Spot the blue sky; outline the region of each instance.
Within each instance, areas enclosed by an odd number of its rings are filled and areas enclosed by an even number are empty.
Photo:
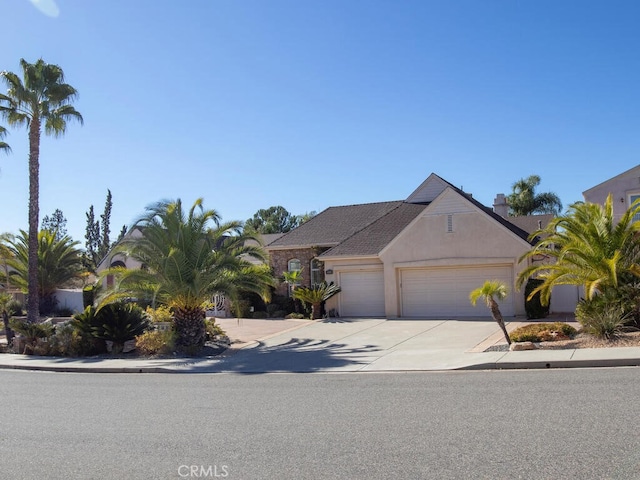
[[[84,245],[85,213],[91,204],[101,214],[108,188],[113,193],[112,236],[144,212],[145,206],[159,200],[180,198],[189,205],[200,196],[226,220],[246,220],[259,209],[280,204],[296,215],[334,205],[405,199],[432,171],[491,206],[496,193],[509,193],[515,180],[535,173],[543,177],[539,190],[557,192],[565,205],[582,199],[581,192],[640,163],[640,31],[637,27],[640,5],[633,1],[525,1],[227,0],[154,1],[144,0],[56,0],[59,16],[46,16],[33,4],[50,5],[55,0],[5,0],[2,4],[0,70],[19,72],[19,58],[57,63],[80,94],[75,106],[84,115],[85,125],[71,124],[62,139],[43,138],[41,149],[40,217],[60,208],[68,220],[68,232]],[[0,233],[27,227],[27,130],[12,130],[7,139],[14,153],[0,157]]]

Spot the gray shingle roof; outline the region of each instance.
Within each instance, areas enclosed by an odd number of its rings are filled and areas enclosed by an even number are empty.
[[[268,245],[269,248],[279,247],[320,246],[334,246],[355,234],[403,204],[402,200],[387,202],[331,207],[318,214],[302,225],[277,239]]]
[[[351,236],[336,246],[321,255],[320,258],[326,257],[343,256],[357,256],[376,255],[381,251],[412,221],[426,208],[426,205],[406,203],[402,202],[395,208],[377,220]]]

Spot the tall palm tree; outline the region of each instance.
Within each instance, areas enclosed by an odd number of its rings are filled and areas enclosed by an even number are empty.
[[[37,284],[39,296],[37,299],[44,310],[49,311],[53,310],[54,304],[54,296],[56,289],[73,279],[78,277],[82,269],[82,261],[81,250],[77,247],[80,243],[67,236],[57,239],[55,232],[43,230],[38,233],[37,241],[38,267]],[[9,251],[11,256],[7,261],[7,265],[11,270],[7,279],[5,272],[0,273],[0,277],[4,280],[10,280],[11,284],[20,288],[26,292],[29,286],[29,236],[25,231],[21,231],[19,236],[6,240],[3,246]]]
[[[0,151],[4,151],[5,153],[9,153],[11,150],[10,146],[6,142],[0,141]],[[0,140],[3,139],[6,135],[7,131],[5,127],[0,126]]]
[[[251,264],[248,257],[266,261],[266,254],[259,244],[248,245],[247,240],[256,238],[244,233],[240,222],[220,223],[220,218],[216,210],[204,210],[201,198],[195,202],[188,212],[184,210],[180,199],[173,201],[162,201],[147,208],[147,212],[133,226],[143,232],[141,237],[126,236],[114,250],[142,262],[144,269],[110,269],[102,275],[115,275],[114,289],[105,293],[99,301],[102,305],[124,298],[135,298],[159,303],[171,307],[178,336],[178,344],[182,346],[200,346],[205,341],[204,304],[218,292],[230,298],[237,298],[240,291],[255,292],[268,299],[274,280],[269,267]]]
[[[475,306],[479,299],[483,299],[489,309],[494,320],[497,322],[501,329],[508,344],[510,345],[511,341],[509,336],[501,313],[496,299],[500,301],[505,299],[508,293],[506,285],[499,281],[494,280],[490,281],[485,281],[482,286],[472,291],[469,296],[471,303]]]
[[[0,113],[7,121],[10,126],[26,126],[28,130],[29,146],[29,200],[28,221],[29,245],[28,290],[27,321],[36,322],[39,317],[38,290],[38,253],[39,201],[39,171],[41,130],[44,124],[45,134],[57,137],[65,133],[68,120],[76,120],[83,124],[83,117],[71,104],[77,96],[76,89],[64,82],[64,72],[59,66],[46,63],[41,59],[32,64],[21,58],[22,79],[14,73],[6,71],[0,72],[0,75],[8,89],[6,94],[0,94]]]
[[[614,217],[612,196],[609,195],[604,205],[580,202],[573,204],[565,215],[555,218],[544,228],[533,233],[532,238],[539,236],[542,238],[531,250],[521,257],[520,261],[544,258],[544,263],[532,263],[521,272],[517,280],[517,286],[521,287],[529,277],[539,278],[543,282],[531,291],[530,299],[539,291],[542,304],[548,304],[553,287],[557,285],[576,285],[584,287],[587,301],[608,288],[618,288],[621,278],[625,277],[635,279],[640,275],[640,254],[638,234],[640,230],[640,222],[634,221],[634,216],[640,213],[640,201],[634,202],[616,224]]]
[[[536,194],[534,189],[541,183],[541,178],[537,175],[533,175],[519,180],[512,185],[512,193],[508,196],[507,201],[512,216],[524,216],[534,214],[549,214],[558,215],[562,209],[562,204],[560,198],[554,193],[548,192]]]

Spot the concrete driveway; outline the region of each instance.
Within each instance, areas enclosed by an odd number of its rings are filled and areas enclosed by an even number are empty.
[[[497,361],[504,353],[481,353],[473,349],[482,343],[489,344],[502,337],[497,324],[490,319],[434,320],[339,319],[305,322],[299,326],[282,325],[289,330],[279,333],[272,333],[268,337],[248,344],[231,354],[225,355],[209,367],[209,371],[248,373],[333,371],[338,372],[373,371],[444,370],[464,367],[482,362]],[[232,338],[240,337],[243,327],[252,328],[251,320],[246,319],[237,325],[221,322]]]

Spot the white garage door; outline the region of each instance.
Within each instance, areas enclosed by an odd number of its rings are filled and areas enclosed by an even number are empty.
[[[346,317],[379,317],[385,315],[384,286],[383,270],[367,270],[369,271],[345,272],[340,272],[339,277],[339,283],[341,290],[339,301],[339,315]]]
[[[469,300],[469,292],[481,286],[487,280],[499,280],[505,283],[509,289],[508,297],[499,304],[503,316],[514,316],[514,310],[512,284],[512,267],[508,265],[492,265],[449,268],[442,267],[425,269],[401,269],[401,281],[402,317],[455,317],[488,316],[490,312],[484,303],[478,302],[476,306],[472,306]]]

